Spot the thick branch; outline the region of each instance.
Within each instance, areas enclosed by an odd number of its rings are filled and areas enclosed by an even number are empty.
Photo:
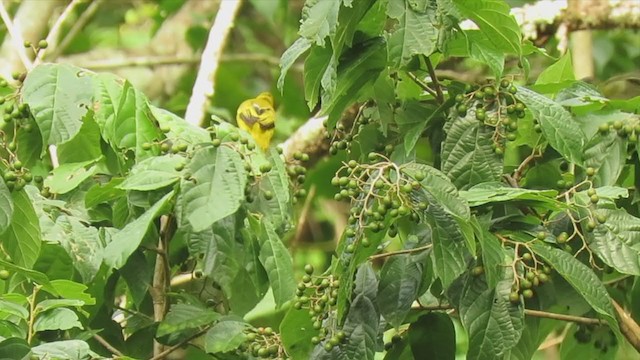
[[[235,17],[239,10],[242,3],[241,0],[228,0],[221,3],[220,8],[217,14],[213,25],[210,30],[208,39],[202,55],[200,66],[193,89],[192,94],[185,113],[185,120],[194,125],[199,125],[203,122],[208,104],[208,100],[213,97],[215,90],[215,75],[219,65],[222,51],[228,35],[234,24]]]

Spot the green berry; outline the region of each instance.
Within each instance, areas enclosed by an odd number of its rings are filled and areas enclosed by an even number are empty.
[[[304,266],[304,270],[306,274],[311,275],[312,275],[314,271],[314,267],[311,264],[307,264]]]
[[[46,49],[48,46],[48,42],[45,40],[40,40],[38,43],[38,47],[41,49]]]
[[[595,195],[590,196],[590,199],[591,203],[595,204],[599,202],[599,196],[597,194],[593,194]]]
[[[546,233],[541,231],[537,233],[536,237],[538,240],[542,240],[546,239]]]
[[[533,291],[531,289],[527,289],[523,291],[522,294],[525,299],[531,299],[534,295]]]
[[[477,266],[473,268],[472,268],[471,272],[473,276],[479,276],[483,274],[484,273],[484,269],[483,266]]]
[[[519,294],[516,292],[511,292],[509,295],[509,299],[511,303],[519,303],[520,299]]]
[[[4,269],[0,270],[0,280],[7,280],[10,276],[10,272],[8,270]]]

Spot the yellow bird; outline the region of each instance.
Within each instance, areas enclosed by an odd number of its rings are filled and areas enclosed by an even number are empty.
[[[238,109],[236,118],[238,126],[251,134],[257,144],[264,150],[268,149],[270,142],[275,130],[275,119],[274,100],[272,95],[267,92],[263,92],[255,98],[242,102]]]

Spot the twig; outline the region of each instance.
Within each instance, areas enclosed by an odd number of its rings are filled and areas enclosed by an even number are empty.
[[[209,330],[210,327],[208,326],[191,336],[183,340],[177,344],[168,348],[160,353],[156,354],[148,360],[159,360],[163,358],[167,355],[171,353],[180,348],[192,340],[202,335]]]
[[[432,80],[435,90],[437,94],[437,99],[440,104],[444,103],[444,98],[441,86],[438,79],[436,72],[430,60],[427,56],[425,56],[425,60],[429,74]]]
[[[108,342],[104,338],[97,334],[93,334],[93,338],[114,355],[121,357],[124,357],[124,354]]]
[[[173,216],[163,215],[160,220],[160,238],[158,242],[158,255],[157,253],[152,286],[149,291],[153,301],[154,321],[159,322],[163,320],[166,314],[168,307],[167,297],[166,293],[170,285],[169,273],[170,269],[168,258],[166,251],[169,241],[173,236],[176,226],[175,218]],[[162,353],[165,346],[154,340],[154,355]]]
[[[36,296],[40,289],[40,285],[34,285],[33,290],[32,288],[32,293],[29,299],[29,317],[27,337],[27,344],[31,344],[33,337],[35,333],[34,329],[36,313]]]
[[[620,330],[625,337],[628,341],[636,350],[636,351],[640,352],[640,327],[630,315],[626,313],[624,309],[614,300],[611,300],[617,314],[619,326]]]
[[[606,322],[600,319],[577,316],[555,313],[537,310],[529,309],[524,309],[524,314],[528,316],[552,319],[557,320],[571,322],[588,325],[595,325],[606,324]],[[453,306],[447,305],[424,306],[414,303],[412,306],[413,309],[428,310],[437,311],[450,310],[454,310]]]
[[[410,72],[407,72],[408,75],[418,86],[431,95],[435,98],[439,97],[438,96],[436,92],[414,74]]]
[[[72,0],[69,4],[61,14],[56,21],[49,32],[46,38],[48,45],[46,49],[39,49],[36,55],[33,65],[36,66],[42,62],[42,59],[47,51],[51,51],[53,49],[57,46],[57,40],[61,27],[73,12],[78,5],[82,4],[83,0]]]
[[[396,255],[407,254],[418,252],[430,249],[432,247],[432,243],[427,245],[411,249],[407,249],[390,252],[374,255],[373,255],[368,258],[370,260],[374,260]]]
[[[202,58],[190,100],[187,106],[185,115],[185,119],[188,123],[199,126],[204,119],[208,101],[215,93],[215,76],[220,60],[220,56],[229,33],[234,24],[234,20],[242,2],[241,0],[230,0],[226,1],[221,1],[214,23],[210,30],[208,39],[202,54]]]
[[[316,190],[316,184],[312,185],[306,198],[299,218],[297,224],[294,238],[289,245],[290,250],[293,252],[295,251],[302,235],[305,223],[307,222],[307,218],[312,201],[315,196]]]
[[[8,32],[11,37],[15,50],[22,62],[25,69],[30,70],[33,66],[33,64],[29,58],[26,52],[24,45],[24,41],[19,31],[15,28],[13,23],[2,1],[0,1],[0,16],[6,27]]]
[[[518,184],[526,167],[529,163],[542,156],[542,151],[538,152],[535,148],[532,153],[523,160],[522,162],[514,172],[512,177],[514,181]]]
[[[53,50],[43,54],[43,58],[49,61],[51,61],[59,57],[62,52],[66,49],[71,42],[93,16],[105,0],[94,0],[87,8],[79,17],[74,23],[69,31],[65,35],[62,41],[58,45],[53,48]]]
[[[194,55],[190,56],[144,56],[99,60],[91,60],[83,62],[74,62],[74,65],[93,70],[107,70],[124,67],[145,66],[179,65],[184,64],[197,64],[202,60],[200,55]],[[220,56],[220,62],[262,62],[274,67],[279,65],[279,59],[270,55],[247,53],[239,53],[235,54],[226,54]],[[292,69],[302,71],[303,66],[294,66]]]

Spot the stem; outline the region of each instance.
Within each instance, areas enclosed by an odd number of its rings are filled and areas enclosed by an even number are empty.
[[[640,327],[629,314],[627,314],[623,308],[614,300],[611,301],[616,311],[619,322],[619,326],[620,330],[625,337],[632,346],[640,353]]]
[[[222,51],[228,35],[234,24],[234,20],[242,4],[242,0],[228,0],[220,2],[220,7],[217,13],[201,58],[200,67],[193,88],[192,94],[186,109],[185,119],[188,123],[199,126],[202,123],[209,101],[213,96],[215,92],[215,75],[219,65]]]
[[[148,360],[158,360],[162,359],[167,355],[171,353],[180,348],[192,340],[202,335],[207,331],[209,330],[209,327],[207,327],[193,335],[187,338],[175,345],[170,347],[163,351],[155,355]]]
[[[40,285],[34,285],[32,292],[32,294],[29,299],[29,309],[30,307],[29,315],[28,330],[27,339],[27,343],[31,344],[34,334],[35,336],[34,327],[35,319],[37,314],[35,309],[36,305],[36,296],[40,289]]]
[[[42,62],[42,59],[47,51],[51,51],[55,48],[57,44],[57,40],[61,27],[73,12],[77,6],[84,2],[81,0],[72,0],[69,4],[61,14],[56,21],[49,32],[46,38],[48,45],[47,49],[39,49],[36,55],[36,59],[34,61],[33,66],[37,66],[38,64]]]
[[[52,61],[60,56],[62,52],[66,49],[71,42],[93,16],[105,0],[94,0],[80,16],[74,23],[70,30],[66,33],[59,45],[56,46],[52,49],[53,50],[43,54],[42,58],[43,58],[49,61]]]
[[[8,32],[11,37],[13,44],[14,48],[22,62],[25,69],[30,70],[33,66],[33,65],[26,52],[24,45],[24,41],[19,31],[15,28],[13,23],[4,5],[3,1],[0,1],[0,16],[7,29]]]
[[[201,56],[172,56],[161,55],[159,56],[139,56],[129,57],[122,59],[117,58],[113,59],[97,60],[90,60],[82,62],[74,62],[74,65],[93,70],[108,70],[122,67],[176,65],[187,64],[198,64],[201,60]],[[279,66],[279,59],[272,56],[262,54],[242,53],[236,54],[228,54],[220,56],[220,62],[262,62],[272,66]],[[301,65],[292,69],[300,71],[303,69]]]
[[[425,60],[429,74],[432,80],[435,90],[437,94],[437,99],[440,104],[444,103],[444,98],[441,86],[437,77],[436,72],[430,60],[427,56],[424,56]]]
[[[97,334],[93,335],[93,338],[114,355],[121,357],[124,357],[124,354],[108,342],[104,338]]]
[[[432,247],[432,243],[427,245],[411,249],[408,249],[390,252],[374,255],[370,256],[368,260],[374,260],[384,258],[391,256],[406,254],[410,254],[412,253],[424,251],[429,249]]]
[[[425,91],[437,99],[438,97],[437,93],[421,80],[414,74],[410,72],[407,72],[408,76],[419,86]]]
[[[311,206],[312,200],[314,199],[316,191],[316,184],[312,185],[306,198],[299,218],[297,224],[294,238],[292,240],[289,245],[290,250],[293,257],[300,241],[303,233],[304,225],[307,221],[308,214]]]
[[[158,242],[158,252],[156,256],[156,260],[152,285],[149,291],[153,301],[154,317],[154,322],[161,322],[164,318],[168,310],[167,291],[170,285],[170,281],[169,274],[170,268],[167,254],[168,244],[176,229],[176,223],[174,217],[167,215],[163,215],[160,220],[160,238]],[[154,356],[163,352],[165,346],[154,340]]]

